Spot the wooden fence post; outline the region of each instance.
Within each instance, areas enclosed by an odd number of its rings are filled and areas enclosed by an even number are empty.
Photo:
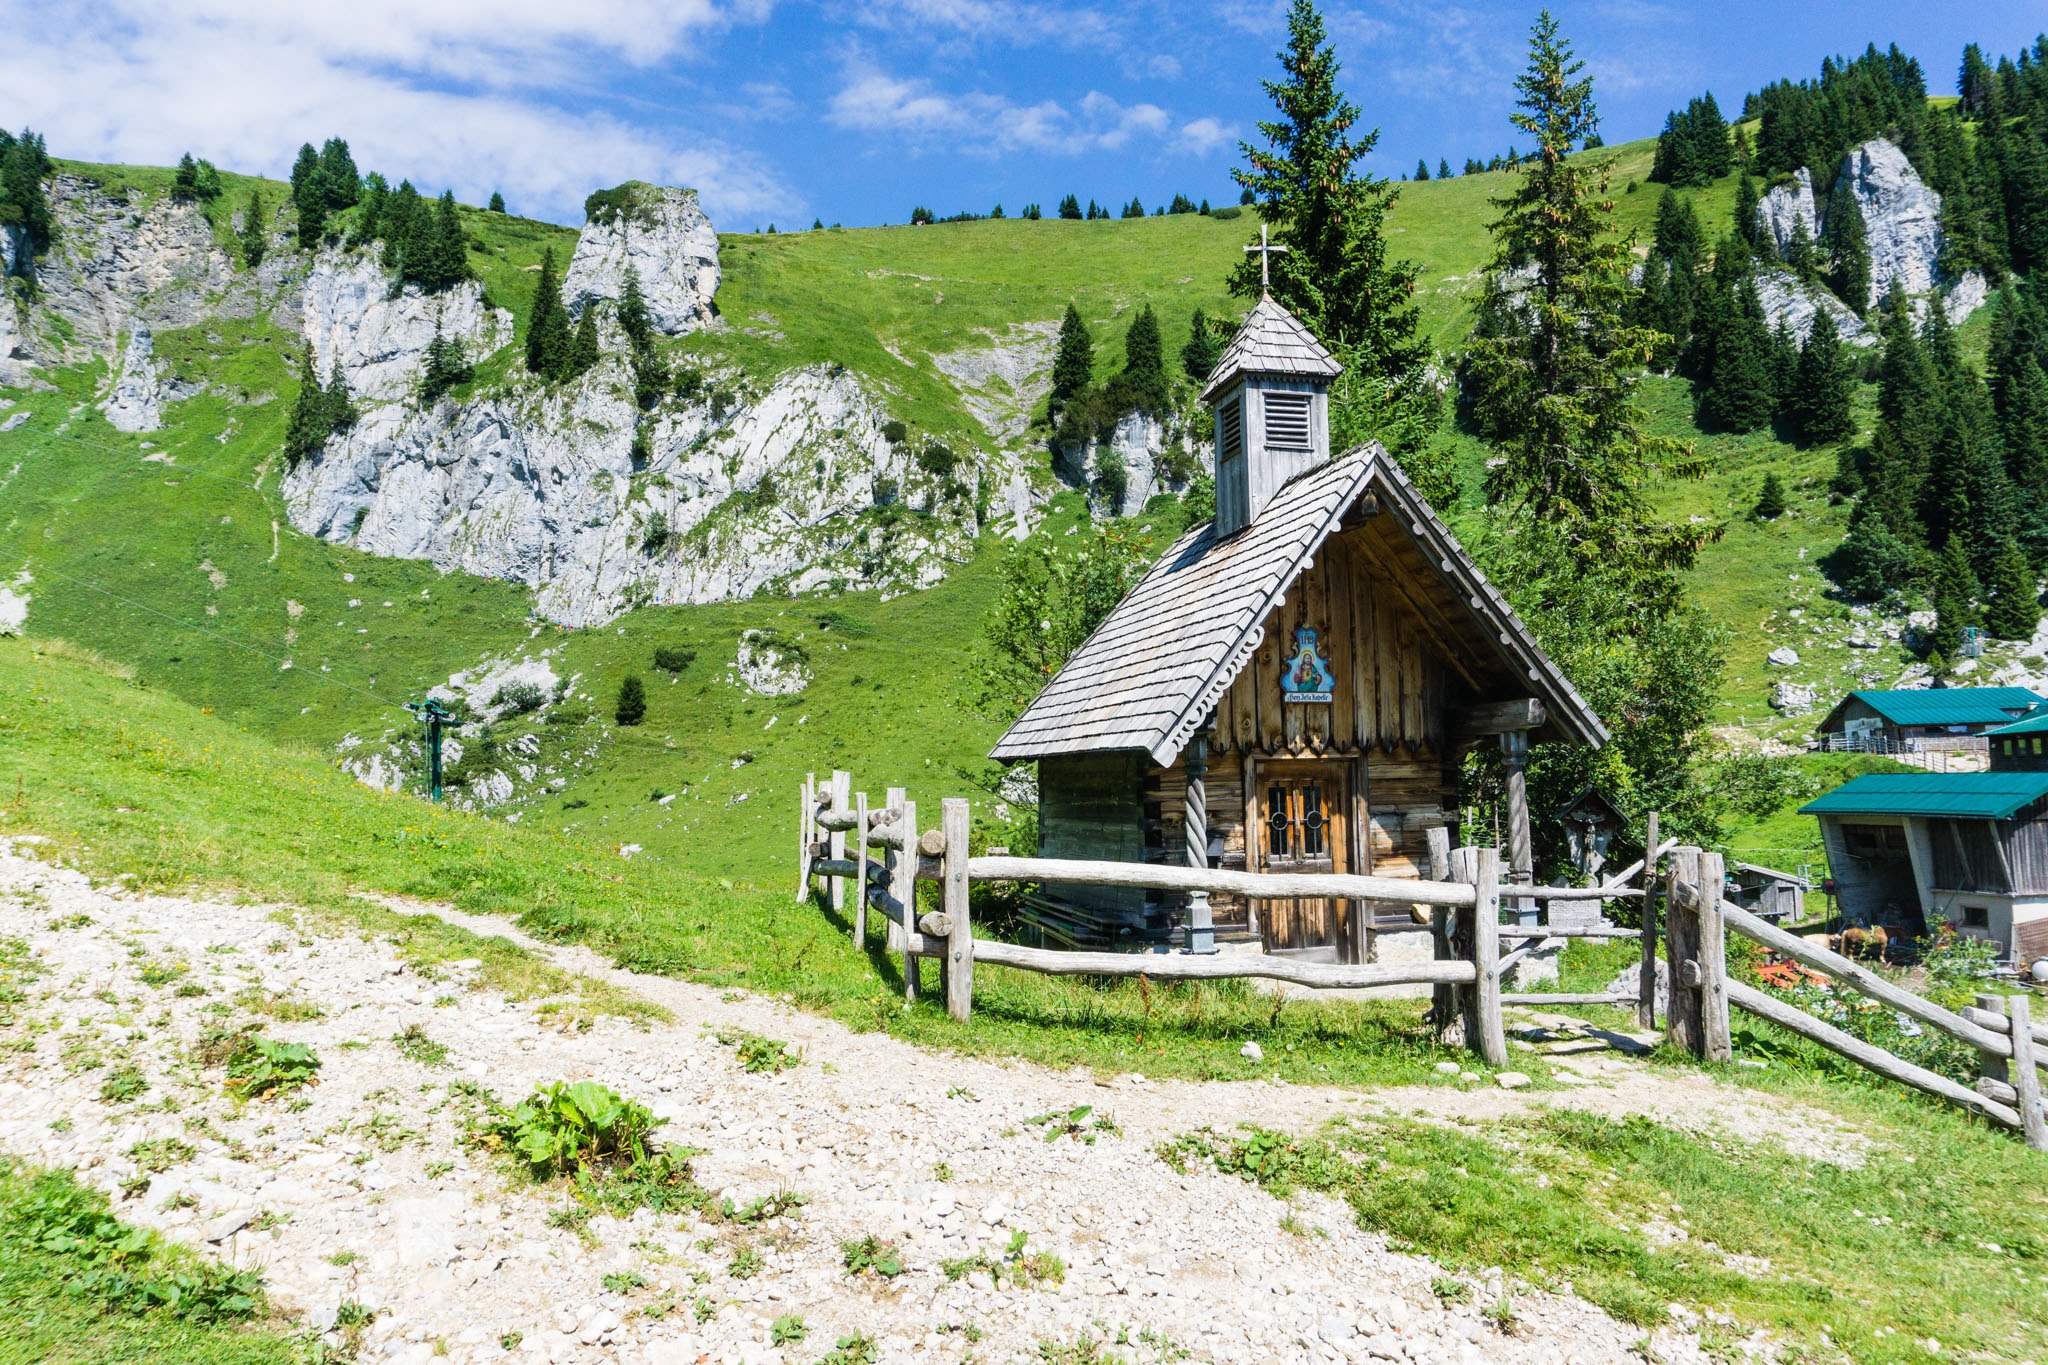
[[[1700,973],[1700,1055],[1709,1062],[1728,1062],[1733,1058],[1726,963],[1725,928],[1721,909],[1725,884],[1724,855],[1711,851],[1701,854],[1696,949]]]
[[[945,960],[946,1003],[950,1018],[964,1023],[970,1016],[972,1005],[973,955],[969,900],[968,862],[970,835],[970,807],[967,799],[949,798],[942,803],[942,824],[945,842],[942,867],[943,909],[950,921]]]
[[[1641,940],[1640,997],[1637,1022],[1647,1031],[1656,1027],[1655,996],[1657,955],[1657,851],[1659,844],[1659,814],[1653,809],[1646,816],[1646,849],[1641,880],[1643,893],[1640,916]]]
[[[902,815],[900,823],[904,842],[899,857],[892,892],[901,909],[900,944],[903,954],[905,1004],[916,1003],[919,991],[919,960],[915,950],[917,942],[917,867],[920,855],[916,804],[906,798],[900,804]]]
[[[1426,832],[1430,880],[1445,882],[1452,880],[1450,834],[1447,826],[1431,826]],[[1448,907],[1436,906],[1430,908],[1433,958],[1439,961],[1453,959],[1450,939],[1450,916]],[[1430,1018],[1441,1032],[1457,1014],[1455,987],[1440,985],[1433,988]]]
[[[2021,1117],[2023,1134],[2029,1147],[2038,1150],[2048,1150],[2048,1117],[2044,1117],[2041,1107],[2041,1094],[2031,1022],[2029,997],[2023,993],[2006,998],[2012,1048],[2010,1080],[2016,1094],[2016,1106]]]
[[[799,851],[796,899],[801,903],[808,897],[814,836],[815,796],[815,775],[807,775],[802,785],[799,802]]]
[[[1666,950],[1669,990],[1666,1024],[1667,1043],[1697,1056],[1703,1052],[1697,975],[1698,909],[1693,899],[1700,882],[1701,850],[1684,846],[1672,852],[1667,880],[1666,913]]]
[[[1497,849],[1460,849],[1452,854],[1452,875],[1473,887],[1473,903],[1458,914],[1465,950],[1471,953],[1475,977],[1464,1000],[1464,1044],[1490,1067],[1507,1066],[1507,1032],[1501,1023],[1501,851]]]
[[[1449,1011],[1439,1022],[1439,1039],[1448,1046],[1469,1048],[1477,1052],[1476,982],[1468,984],[1454,984],[1448,988]],[[1443,939],[1444,951],[1454,960],[1468,961],[1473,959],[1473,916],[1470,910],[1444,907],[1445,929]],[[1476,887],[1477,848],[1461,847],[1449,852],[1449,880]]]
[[[831,776],[830,797],[831,809],[835,815],[845,812],[850,804],[850,772],[836,769]],[[836,876],[829,879],[829,904],[832,911],[843,912],[846,879]],[[835,828],[829,832],[828,857],[836,861],[843,861],[846,853],[846,832]]]
[[[853,941],[857,948],[864,946],[866,938],[866,921],[868,905],[868,798],[863,790],[854,797],[856,818],[855,831],[855,861],[857,872],[854,883],[856,889],[853,922]]]

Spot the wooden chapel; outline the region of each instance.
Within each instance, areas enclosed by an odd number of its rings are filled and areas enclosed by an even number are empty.
[[[1214,414],[1215,518],[1180,537],[1073,655],[997,744],[994,759],[1038,762],[1040,856],[1219,866],[1243,870],[1427,876],[1429,831],[1457,824],[1460,758],[1476,743],[1499,743],[1509,764],[1510,874],[1528,882],[1532,862],[1523,769],[1530,740],[1602,745],[1608,733],[1381,446],[1373,442],[1331,458],[1327,386],[1341,368],[1300,322],[1268,296],[1258,302],[1221,356],[1201,395]],[[1246,902],[1235,897],[1047,884],[1028,904],[1043,938],[1070,946],[1213,949],[1218,939],[1342,961],[1364,960],[1372,934],[1358,903],[1332,900]]]

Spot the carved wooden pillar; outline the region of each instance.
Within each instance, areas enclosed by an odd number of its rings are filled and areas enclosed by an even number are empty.
[[[1184,861],[1189,868],[1202,869],[1208,866],[1208,835],[1204,779],[1207,765],[1207,728],[1206,724],[1193,738],[1184,752],[1185,786],[1183,822],[1184,830]],[[1212,953],[1216,951],[1212,912],[1207,891],[1195,890],[1189,893],[1186,948],[1191,953]]]

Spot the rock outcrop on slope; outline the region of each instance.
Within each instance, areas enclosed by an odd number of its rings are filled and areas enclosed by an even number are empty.
[[[372,251],[322,250],[308,271],[300,297],[301,329],[323,382],[338,364],[358,404],[402,404],[418,390],[426,355],[437,327],[445,338],[459,343],[472,360],[483,358],[512,341],[513,321],[509,312],[486,304],[480,284],[469,280],[432,294],[410,284],[394,292],[391,276]]]
[[[216,242],[211,224],[197,206],[163,197],[145,200],[138,191],[111,192],[87,177],[60,173],[49,182],[48,193],[57,228],[49,251],[31,260],[19,230],[0,230],[0,278],[34,276],[33,306],[0,304],[0,383],[27,384],[34,368],[72,364],[94,358],[125,361],[124,340],[139,329],[158,332],[220,318],[247,318],[268,312],[280,327],[297,330],[297,281],[304,259],[289,250],[270,253],[257,271],[239,270]]]
[[[577,317],[594,300],[619,301],[629,269],[637,274],[653,325],[665,335],[680,335],[712,324],[717,317],[714,298],[720,279],[717,235],[692,189],[656,188],[636,181],[590,197],[589,212],[564,278],[564,297],[571,314]]]
[[[1755,282],[1758,300],[1765,316],[1774,326],[1781,322],[1787,325],[1796,342],[1803,345],[1818,313],[1825,311],[1832,321],[1839,337],[1850,345],[1865,347],[1875,344],[1876,338],[1861,319],[1824,286],[1803,281],[1786,267],[1767,265],[1757,271]]]
[[[131,433],[158,430],[162,424],[162,403],[161,382],[154,356],[152,335],[147,327],[138,326],[131,332],[113,388],[99,405],[108,422],[118,430]]]
[[[1170,433],[1160,420],[1144,412],[1132,412],[1120,418],[1109,439],[1062,445],[1057,454],[1054,471],[1067,483],[1086,490],[1097,513],[1125,517],[1141,510],[1158,492],[1184,492],[1187,480],[1181,469],[1195,467],[1185,433]],[[1177,454],[1183,457],[1178,463],[1171,458]]]
[[[1801,166],[1790,181],[1772,187],[1761,196],[1757,208],[1757,220],[1769,237],[1780,259],[1785,257],[1794,240],[1796,225],[1803,224],[1808,243],[1817,243],[1820,237],[1821,221],[1813,192],[1811,173]]]
[[[1939,296],[1951,321],[1960,322],[1988,299],[1989,285],[1977,271],[1956,275],[1944,267],[1945,236],[1940,225],[1941,197],[1920,178],[1901,148],[1885,139],[1874,139],[1846,152],[1836,176],[1847,180],[1864,224],[1870,263],[1868,298],[1848,301],[1861,313],[1878,306],[1895,282],[1916,301]],[[1804,224],[1808,238],[1817,243],[1828,222],[1814,195],[1810,171],[1802,166],[1790,180],[1772,187],[1759,200],[1756,218],[1781,258],[1789,251],[1797,224]],[[1826,307],[1844,336],[1869,345],[1864,327],[1846,325],[1850,310],[1817,286],[1803,284],[1784,272],[1769,272],[1759,280],[1759,297],[1771,322],[1787,321],[1802,340],[1816,309]]]

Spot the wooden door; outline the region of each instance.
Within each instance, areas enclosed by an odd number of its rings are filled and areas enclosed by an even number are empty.
[[[1330,875],[1350,871],[1349,795],[1346,765],[1339,763],[1264,763],[1257,766],[1260,871]],[[1345,932],[1347,902],[1324,898],[1264,901],[1259,916],[1267,951],[1336,948],[1339,960],[1349,960],[1350,935]]]

